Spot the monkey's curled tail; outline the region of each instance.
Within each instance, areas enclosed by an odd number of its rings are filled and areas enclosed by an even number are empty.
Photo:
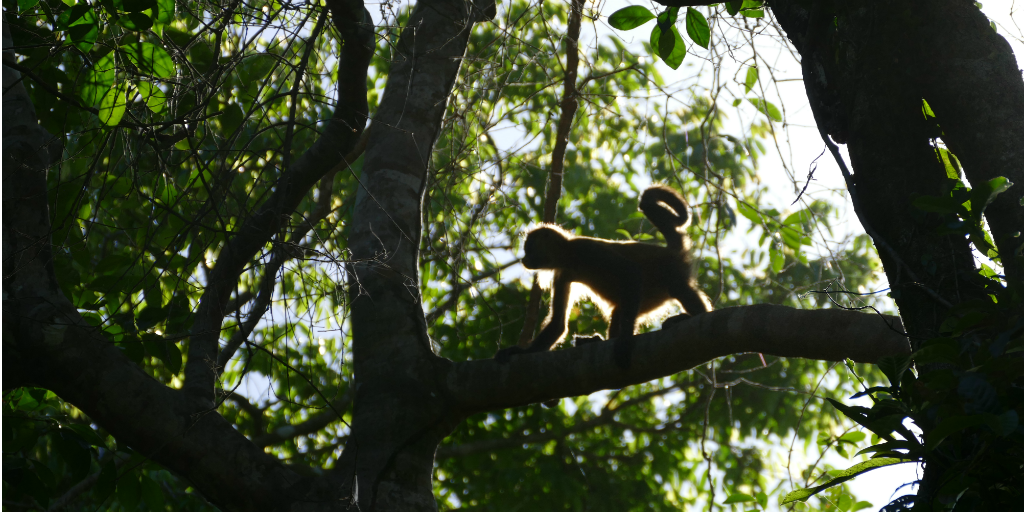
[[[656,185],[646,189],[641,195],[639,208],[649,220],[653,223],[666,239],[667,247],[674,250],[684,250],[684,239],[685,235],[681,232],[690,222],[689,206],[678,192],[665,186]]]

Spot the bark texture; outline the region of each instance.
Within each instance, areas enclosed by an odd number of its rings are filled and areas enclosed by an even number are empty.
[[[358,488],[358,503],[363,510],[435,510],[431,477],[435,449],[460,418],[450,413],[451,406],[439,379],[449,362],[435,355],[428,337],[420,292],[418,247],[421,234],[421,211],[428,164],[474,23],[494,16],[494,2],[475,3],[458,0],[425,0],[418,2],[398,42],[396,54],[368,144],[353,215],[353,227],[349,245],[356,263],[350,277],[355,385],[357,390],[353,412],[353,430],[342,457],[342,469]]]
[[[500,409],[564,397],[585,395],[604,389],[621,388],[674,374],[726,355],[747,352],[757,352],[785,357],[799,357],[840,362],[847,358],[860,362],[876,362],[884,356],[910,353],[909,344],[896,317],[839,310],[800,310],[774,305],[757,305],[723,309],[693,317],[670,328],[637,336],[630,368],[624,371],[614,363],[613,342],[590,344],[573,349],[515,356],[508,364],[499,364],[492,360],[462,362],[454,364],[447,376],[448,391],[461,409],[470,412]]]
[[[889,2],[884,6],[868,1],[803,3],[789,0],[769,1],[774,15],[801,55],[807,93],[819,128],[839,142],[847,142],[853,171],[847,183],[859,217],[875,241],[906,329],[914,343],[935,336],[952,306],[984,296],[969,243],[963,235],[938,235],[942,227],[958,220],[953,216],[922,212],[911,205],[918,195],[944,195],[947,179],[943,165],[938,161],[931,140],[938,135],[959,158],[972,186],[1002,175],[1016,183],[984,212],[1004,263],[1008,286],[1021,288],[1020,231],[1024,223],[1024,209],[1021,205],[1024,140],[1024,83],[1008,43],[992,30],[973,2],[958,0]],[[936,476],[943,472],[944,462],[929,458],[915,505],[927,508],[937,489]],[[941,133],[922,115],[922,99],[927,100],[938,117]],[[933,427],[923,418],[923,429]]]
[[[283,219],[294,210],[315,184],[332,170],[357,143],[368,120],[366,74],[375,46],[372,21],[361,0],[331,0],[328,4],[333,14],[333,19],[345,42],[339,58],[338,77],[347,77],[339,82],[335,111],[319,139],[286,170],[282,173],[272,194],[242,225],[223,247],[211,272],[196,312],[185,371],[185,390],[209,407],[213,405],[214,386],[217,374],[218,343],[230,295],[235,289],[238,278],[244,268],[280,228]]]

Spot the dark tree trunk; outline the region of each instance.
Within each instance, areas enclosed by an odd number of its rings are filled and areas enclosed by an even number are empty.
[[[1008,286],[1021,287],[1020,237],[1016,235],[1024,225],[1024,208],[1020,207],[1024,184],[1024,84],[1008,43],[992,29],[972,1],[960,0],[890,2],[883,4],[864,1],[803,3],[786,0],[768,2],[783,29],[802,55],[805,85],[818,126],[835,140],[848,145],[853,173],[850,192],[858,215],[873,238],[893,290],[892,294],[914,346],[936,335],[951,306],[985,295],[974,279],[976,268],[970,245],[963,235],[936,235],[937,229],[956,218],[918,210],[910,204],[917,195],[942,195],[947,182],[944,166],[938,161],[931,140],[939,134],[922,113],[922,99],[927,100],[937,115],[944,141],[963,164],[965,176],[975,186],[999,175],[1017,183],[985,211],[1004,265]],[[946,467],[945,460],[927,459],[916,505],[927,509],[937,492],[936,478]],[[921,426],[928,431],[928,418],[920,418]]]

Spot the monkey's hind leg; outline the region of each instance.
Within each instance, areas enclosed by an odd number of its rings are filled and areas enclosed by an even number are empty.
[[[683,313],[665,319],[662,323],[662,329],[670,327],[678,323],[686,320],[694,316],[711,311],[710,301],[697,287],[696,283],[687,276],[680,276],[669,288],[670,295],[681,303],[684,309]]]
[[[617,366],[624,370],[631,366],[631,360],[634,343],[634,334],[640,301],[636,301],[636,305],[630,304],[625,304],[613,310],[608,334],[610,339],[614,339],[614,359]]]

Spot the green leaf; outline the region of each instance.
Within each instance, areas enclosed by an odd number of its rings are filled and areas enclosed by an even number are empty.
[[[159,114],[163,111],[166,104],[167,98],[166,93],[153,83],[143,81],[136,84],[136,85],[143,100],[149,109],[155,113]]]
[[[233,103],[223,108],[223,113],[219,119],[225,135],[229,136],[235,133],[237,129],[241,126],[244,120],[244,113],[238,103]]]
[[[796,225],[801,225],[809,222],[813,219],[813,214],[809,209],[805,208],[791,214],[783,221],[783,225],[789,226]]]
[[[764,114],[772,120],[778,122],[782,122],[782,115],[778,108],[770,102],[757,98],[748,98],[748,101],[757,108],[757,110]]]
[[[704,48],[708,48],[710,40],[710,28],[707,20],[702,13],[692,7],[688,7],[686,15],[686,30],[688,35],[694,43]]]
[[[182,355],[180,350],[175,343],[168,341],[166,344],[166,357],[163,361],[166,367],[171,373],[173,375],[180,373],[182,366]]]
[[[759,76],[759,72],[757,66],[752,66],[748,68],[745,79],[745,93],[749,93],[757,83]]]
[[[169,78],[175,76],[175,67],[173,61],[168,53],[162,47],[146,42],[139,42],[121,46],[120,48],[132,63],[142,71],[155,76],[163,78]]]
[[[56,27],[60,30],[67,30],[68,36],[75,46],[83,51],[89,51],[98,38],[99,32],[99,19],[96,13],[88,3],[84,2],[64,11],[58,18]]]
[[[896,450],[903,449],[910,450],[910,454],[912,454],[921,447],[918,443],[909,441],[888,441],[871,446],[858,451],[855,455],[858,455],[881,452],[896,452]]]
[[[18,0],[19,13],[23,13],[31,9],[36,6],[39,2],[39,0]]]
[[[948,178],[955,180],[960,180],[960,171],[961,167],[959,161],[956,156],[945,148],[939,147],[936,150],[940,160],[943,164]]]
[[[988,205],[1000,194],[1010,188],[1013,184],[1007,178],[1000,176],[979,185],[975,185],[971,192],[971,213],[976,219],[980,219],[983,212]]]
[[[740,493],[736,493],[734,494],[730,494],[722,504],[728,504],[748,502],[756,501],[754,497],[746,494]]]
[[[141,337],[141,341],[147,353],[161,360],[169,371],[175,375],[180,372],[182,363],[182,355],[176,344],[157,335],[152,333],[144,333]]]
[[[609,24],[614,28],[620,30],[630,30],[638,27],[657,17],[648,8],[638,5],[634,5],[618,10],[609,17]]]
[[[851,419],[859,424],[863,425],[867,417],[867,413],[871,410],[867,408],[859,406],[849,406],[830,398],[826,398],[835,408]]]
[[[755,497],[758,504],[763,508],[767,508],[767,500],[768,496],[763,492],[758,492]]]
[[[266,54],[261,54],[243,59],[242,64],[238,66],[238,70],[239,80],[245,83],[255,82],[264,79],[270,71],[274,68],[275,58]],[[206,44],[198,44],[190,50],[190,56],[196,65],[201,67],[205,62],[199,62],[198,48],[206,48],[205,52],[209,53],[209,57],[202,58],[209,58],[212,62],[212,52]]]
[[[155,12],[155,22],[159,24],[168,24],[174,21],[175,5],[174,0],[157,0],[157,6]]]
[[[844,441],[852,443],[857,443],[863,441],[866,437],[866,433],[859,431],[852,431],[845,434],[839,438],[840,441]]]
[[[685,44],[675,26],[671,26],[671,37],[663,37],[660,26],[655,26],[651,34],[651,45],[657,55],[663,59],[667,65],[673,69],[678,69],[684,59],[686,52]]]
[[[86,74],[84,78],[80,95],[85,105],[90,106],[97,106],[114,82],[116,74],[115,59],[115,53],[111,52],[98,60]]]
[[[124,474],[120,475],[117,480],[116,489],[117,499],[125,510],[134,510],[140,501],[141,491],[138,475],[133,470],[129,470]]]
[[[922,99],[922,112],[926,118],[934,118],[937,117],[926,100]]]
[[[26,467],[9,470],[5,468],[3,476],[4,482],[11,484],[15,492],[27,494],[32,497],[45,509],[49,503],[49,491],[46,484],[34,471],[30,470]],[[32,464],[32,469],[36,471],[40,471],[39,464]],[[49,471],[43,466],[42,471]]]
[[[878,368],[885,374],[892,386],[898,386],[903,373],[908,369],[912,361],[910,354],[903,354],[899,355],[887,356],[881,358],[877,364]]]
[[[665,11],[658,16],[658,23],[665,27],[672,25],[677,21],[678,17],[679,7],[671,7]]]
[[[740,10],[743,4],[743,0],[728,0],[726,3],[726,8],[728,13],[733,16],[737,14]]]
[[[98,21],[93,14],[93,23],[75,24],[69,28],[68,33],[76,48],[87,53],[98,39],[99,31]]]
[[[145,504],[147,509],[151,511],[159,511],[165,509],[165,500],[163,491],[157,482],[148,476],[143,475],[141,478],[141,494],[142,500]]]
[[[103,97],[100,102],[98,115],[100,120],[105,124],[109,126],[115,126],[119,124],[125,112],[127,102],[126,98],[128,87],[128,83],[120,83],[112,86]]]
[[[756,225],[760,225],[762,222],[761,217],[757,210],[743,202],[737,202],[737,208],[741,215],[742,215]]]
[[[67,427],[74,431],[86,442],[93,446],[102,447],[106,448],[107,446],[105,440],[92,428],[87,425],[79,424],[74,424]]]
[[[969,229],[969,238],[971,242],[978,250],[980,252],[993,259],[999,256],[995,247],[994,242],[989,235],[988,232],[983,229],[980,224],[977,224]],[[980,220],[976,220],[975,222],[980,222]]]
[[[834,474],[835,478],[824,484],[814,487],[802,489],[791,492],[785,496],[779,505],[784,505],[796,501],[803,501],[812,496],[826,489],[850,480],[863,473],[879,468],[902,463],[911,462],[900,458],[878,458],[859,463],[845,470],[839,471]]]
[[[810,245],[810,239],[804,236],[802,232],[787,226],[782,228],[779,232],[785,245],[799,252],[800,247],[806,242]]]
[[[95,495],[100,501],[104,500],[114,492],[116,486],[117,476],[117,472],[113,458],[109,458],[101,463],[101,470],[96,482],[95,491]]]
[[[675,47],[675,41],[674,37],[662,37],[666,34],[659,26],[657,30],[662,31],[658,38],[658,55],[664,59],[669,58]]]
[[[125,336],[123,340],[115,345],[122,350],[127,358],[131,361],[140,364],[145,354],[141,340],[139,338],[132,336]]]
[[[90,450],[83,446],[79,441],[79,436],[69,429],[61,429],[54,438],[54,447],[66,464],[71,474],[71,479],[75,484],[85,478],[89,471],[92,459]]]
[[[85,2],[75,5],[70,9],[64,11],[58,17],[56,23],[57,30],[65,30],[72,25],[78,23],[88,23],[88,18],[86,16],[90,13],[91,9],[88,3]]]
[[[785,258],[781,250],[779,250],[773,243],[769,248],[770,262],[771,260],[771,266],[773,273],[778,274],[784,268]]]
[[[158,305],[153,305],[147,303],[147,306],[137,315],[137,325],[140,330],[147,330],[155,326],[166,319],[168,312],[166,308],[162,308]]]
[[[133,12],[119,18],[118,23],[128,29],[135,31],[146,31],[153,27],[153,20],[146,14],[138,12]]]

